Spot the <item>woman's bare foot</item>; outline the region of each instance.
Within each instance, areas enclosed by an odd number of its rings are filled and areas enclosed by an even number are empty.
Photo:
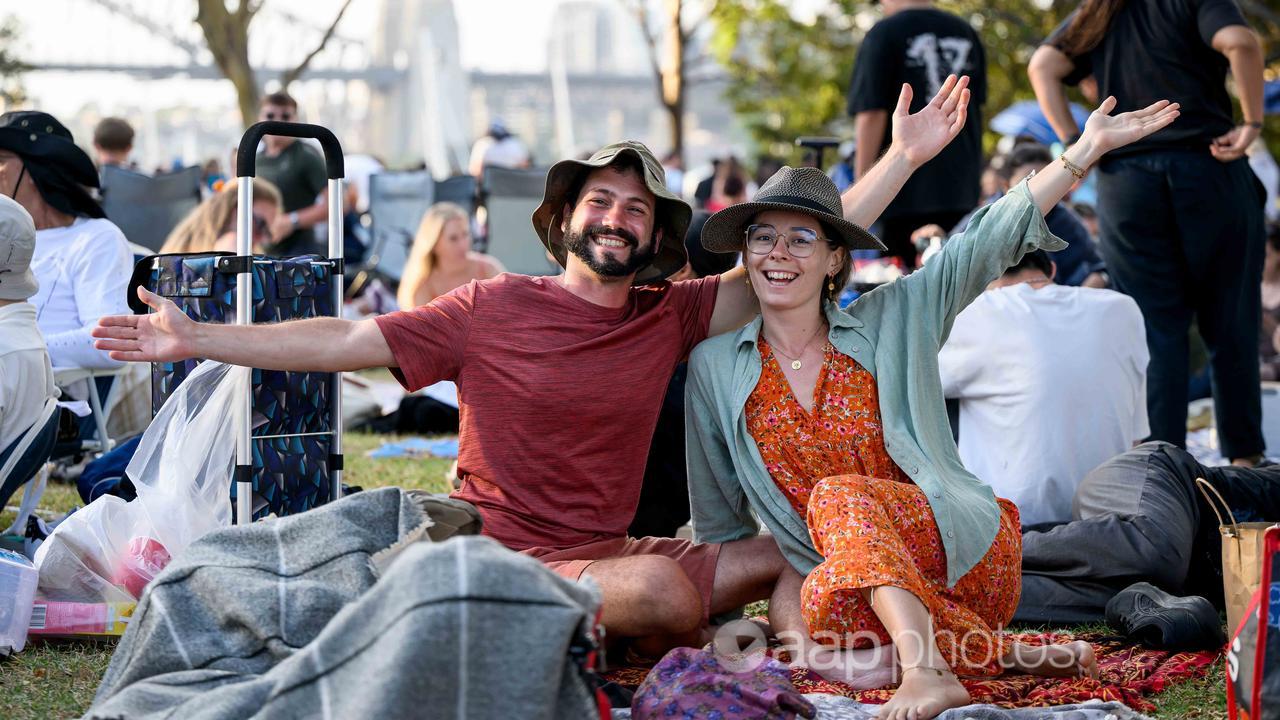
[[[858,690],[877,689],[892,684],[894,680],[896,659],[891,645],[864,649],[837,648],[823,645],[813,645],[801,655],[796,655],[792,666],[807,667],[828,681],[839,682]]]
[[[891,699],[877,713],[877,720],[931,720],[946,710],[970,704],[970,695],[954,674],[948,671],[940,672],[927,666],[915,666],[903,670],[901,683]]]
[[[1034,646],[1015,642],[1002,660],[1002,665],[1007,669],[1034,675],[1049,677],[1087,677],[1095,679],[1098,677],[1098,666],[1093,647],[1085,641],[1075,641],[1065,644]]]

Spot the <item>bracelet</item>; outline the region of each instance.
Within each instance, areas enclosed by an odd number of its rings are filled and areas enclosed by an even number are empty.
[[[909,670],[922,669],[930,670],[936,673],[938,677],[944,677],[949,674],[954,676],[954,672],[949,668],[943,669],[930,665],[925,665],[923,664],[904,667],[899,670],[903,673]]]
[[[1084,180],[1086,173],[1084,169],[1067,159],[1064,152],[1059,158],[1067,170],[1078,180]]]
[[[1246,122],[1241,124],[1245,127],[1248,127],[1254,129],[1262,129],[1263,123],[1259,121],[1254,121],[1252,122]]]

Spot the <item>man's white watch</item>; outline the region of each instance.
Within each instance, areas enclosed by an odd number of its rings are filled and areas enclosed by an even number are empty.
[[[292,226],[295,230],[299,225],[299,214],[296,210],[288,214],[288,218]]]

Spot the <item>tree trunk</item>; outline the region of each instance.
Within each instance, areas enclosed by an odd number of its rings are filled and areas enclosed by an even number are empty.
[[[671,150],[683,163],[685,70],[684,65],[686,35],[682,26],[682,0],[666,0],[666,59],[661,65],[662,102],[670,118]]]
[[[237,99],[243,122],[246,128],[257,120],[259,108],[259,89],[254,71],[249,62],[248,49],[248,29],[255,11],[248,6],[247,0],[243,0],[234,12],[228,10],[224,0],[198,0],[198,12],[196,21],[201,27],[208,47],[222,73],[236,87]]]

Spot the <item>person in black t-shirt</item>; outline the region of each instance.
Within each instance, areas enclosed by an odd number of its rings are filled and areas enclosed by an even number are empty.
[[[271,232],[274,243],[266,249],[268,255],[284,257],[308,254],[324,254],[325,250],[316,239],[314,225],[325,222],[328,214],[327,197],[327,175],[323,157],[310,146],[291,137],[268,135],[263,139],[264,151],[257,155],[257,174],[277,185],[282,196],[284,213],[272,223]],[[297,102],[286,93],[278,92],[264,96],[260,109],[259,121],[299,122]]]
[[[1193,316],[1209,348],[1218,435],[1224,454],[1238,464],[1256,464],[1263,452],[1257,336],[1261,309],[1259,289],[1264,248],[1263,189],[1242,155],[1261,130],[1263,58],[1260,43],[1233,0],[1085,0],[1034,54],[1028,71],[1040,103],[1059,137],[1069,142],[1079,133],[1070,115],[1063,86],[1093,75],[1103,96],[1115,96],[1119,112],[1143,107],[1163,97],[1181,104],[1181,116],[1174,124],[1106,156],[1098,166],[1100,246],[1115,288],[1132,296],[1144,313],[1151,360],[1148,370],[1148,412],[1153,438],[1185,447],[1188,390],[1189,326]],[[1236,124],[1224,81],[1228,68],[1234,76],[1244,121]]]
[[[950,228],[978,204],[982,162],[981,141],[982,115],[980,109],[986,98],[986,54],[977,33],[962,19],[932,7],[932,0],[882,0],[886,17],[867,32],[857,55],[848,97],[848,112],[855,117],[856,152],[855,159],[856,179],[863,177],[890,142],[890,118],[903,83],[910,84],[913,95],[911,112],[919,111],[934,96],[950,74],[969,77],[971,100],[966,125],[954,141],[915,173],[881,217],[881,238],[892,255],[901,259],[908,271],[916,266],[916,250],[910,238],[915,229],[931,223]]]

